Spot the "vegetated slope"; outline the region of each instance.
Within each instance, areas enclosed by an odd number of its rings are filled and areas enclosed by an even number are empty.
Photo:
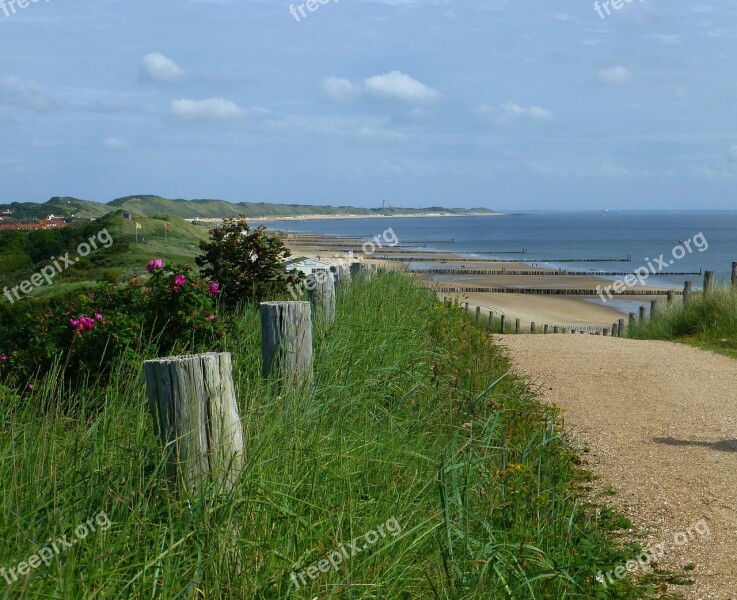
[[[481,208],[471,209],[451,209],[439,207],[433,207],[421,209],[403,208],[377,208],[369,209],[346,206],[323,206],[296,204],[262,203],[241,202],[236,204],[222,200],[197,199],[193,200],[177,199],[169,199],[153,195],[138,195],[119,198],[111,202],[110,206],[122,208],[134,214],[149,216],[160,214],[176,215],[185,218],[216,218],[237,216],[241,214],[251,218],[261,217],[306,216],[322,215],[327,216],[345,216],[350,215],[379,216],[387,214],[405,215],[434,213],[453,214],[494,214],[490,210]]]
[[[207,488],[192,496],[177,494],[167,482],[164,453],[149,414],[141,363],[152,351],[132,349],[105,388],[89,385],[59,394],[57,373],[50,373],[31,396],[5,396],[0,404],[4,432],[0,439],[0,453],[13,459],[0,462],[3,514],[13,515],[0,521],[0,565],[15,565],[45,545],[50,535],[74,537],[75,527],[103,511],[113,525],[90,533],[47,567],[12,584],[12,597],[152,597],[170,600],[195,596],[227,600],[247,598],[458,599],[590,598],[632,599],[640,596],[626,580],[604,594],[593,578],[598,568],[626,561],[610,536],[611,516],[579,502],[575,455],[556,426],[556,410],[539,403],[523,381],[507,375],[508,359],[455,307],[438,305],[434,294],[403,275],[387,273],[339,289],[336,324],[330,330],[315,324],[314,380],[298,389],[286,388],[261,376],[259,309],[223,317],[225,334],[210,345],[185,351],[230,351],[244,434],[245,470],[230,496],[215,497]],[[344,547],[348,553],[339,569],[316,567]],[[296,574],[308,570],[304,584]]]
[[[44,203],[22,202],[15,202],[8,204],[0,204],[0,214],[7,210],[13,211],[11,215],[7,215],[19,220],[28,219],[41,219],[51,214],[68,218],[76,218],[83,219],[98,218],[112,211],[108,205],[97,202],[69,197],[54,197]]]
[[[324,206],[293,204],[240,202],[236,203],[213,199],[170,199],[154,195],[134,195],[116,199],[108,204],[68,197],[55,197],[44,203],[18,202],[0,205],[0,214],[7,209],[12,211],[12,217],[19,219],[41,219],[51,213],[68,218],[88,219],[101,217],[118,209],[122,209],[134,215],[152,217],[158,215],[172,215],[186,219],[235,217],[243,214],[250,218],[296,216],[340,216],[357,215],[368,216],[442,214],[455,215],[494,214],[488,209],[481,208],[467,209],[432,207],[420,209],[406,208],[374,208],[370,209],[347,206]]]
[[[62,229],[27,232],[0,232],[0,288],[6,286],[12,287],[29,278],[51,262],[52,257],[58,257],[68,253],[74,264],[55,276],[53,284],[35,288],[32,295],[42,297],[61,295],[75,289],[93,286],[102,281],[113,282],[144,271],[147,263],[154,258],[162,258],[169,263],[193,263],[196,256],[200,254],[199,243],[209,237],[207,229],[193,225],[178,217],[138,218],[134,220],[123,219],[123,210],[110,214],[92,223],[76,224]],[[77,258],[77,246],[106,229],[113,243],[107,248],[101,244],[87,256]]]
[[[737,357],[737,288],[730,285],[717,285],[707,293],[694,293],[689,304],[685,306],[681,301],[665,306],[660,306],[654,318],[643,321],[638,320],[628,331],[628,337],[639,339],[653,339],[678,341]]]

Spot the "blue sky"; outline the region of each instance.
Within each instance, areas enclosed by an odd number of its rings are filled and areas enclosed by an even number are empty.
[[[287,0],[40,0],[13,11],[6,0],[0,11],[0,127],[0,201],[43,201],[57,194],[106,202],[128,193],[248,201],[377,206],[385,199],[395,206],[484,206],[501,209],[733,209],[737,180],[737,6],[733,1],[685,2],[637,0],[597,12],[592,2],[393,0],[326,0],[313,11]]]

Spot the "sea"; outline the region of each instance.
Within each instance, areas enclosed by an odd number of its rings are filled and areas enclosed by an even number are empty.
[[[457,217],[395,217],[293,221],[270,221],[265,223],[269,228],[295,232],[354,237],[368,240],[391,229],[402,246],[429,252],[452,252],[468,257],[510,259],[545,267],[587,272],[596,275],[602,271],[632,272],[648,270],[647,285],[681,289],[685,280],[693,280],[694,290],[701,287],[704,278],[698,272],[713,270],[718,281],[730,281],[732,261],[737,261],[737,211],[592,211],[570,212],[532,211],[489,216]],[[434,263],[413,263],[412,268],[431,268]],[[602,276],[603,279],[616,280],[624,276]],[[583,262],[583,259],[597,259],[602,262]],[[682,272],[698,273],[694,275],[677,275]],[[620,309],[628,309],[623,300]]]

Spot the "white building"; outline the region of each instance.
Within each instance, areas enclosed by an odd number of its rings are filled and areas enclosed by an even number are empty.
[[[298,270],[306,276],[319,272],[327,272],[334,274],[337,270],[337,265],[319,260],[314,258],[304,257],[298,257],[287,261],[286,262],[286,270],[288,271]]]

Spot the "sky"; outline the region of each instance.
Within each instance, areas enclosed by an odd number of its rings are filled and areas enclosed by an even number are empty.
[[[733,209],[737,193],[737,4],[732,1],[616,0],[612,3],[486,0],[312,0],[308,3],[277,0],[17,0],[0,2],[0,201],[44,201],[55,195],[105,202],[124,195],[154,194],[174,198],[214,198],[235,201],[380,206],[383,200],[394,206],[488,207],[503,210],[560,209]]]

